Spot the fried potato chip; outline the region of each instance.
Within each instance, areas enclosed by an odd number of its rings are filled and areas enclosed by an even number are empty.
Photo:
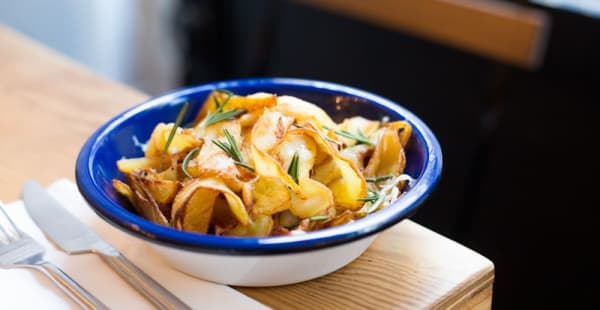
[[[266,110],[260,118],[256,122],[251,132],[251,143],[261,151],[269,152],[285,135],[287,131],[294,121],[294,119],[279,112],[275,112]]]
[[[315,142],[308,136],[301,132],[292,130],[283,138],[281,142],[274,147],[271,153],[274,158],[280,163],[282,167],[289,167],[290,164],[295,154],[298,154],[298,179],[308,178],[311,170],[314,164],[317,151]]]
[[[123,196],[133,205],[134,203],[134,198],[133,196],[134,194],[132,190],[129,185],[117,179],[112,179],[112,184],[116,191]]]
[[[224,108],[223,111],[226,111],[236,109],[242,109],[247,111],[251,113],[255,111],[259,111],[267,108],[275,106],[277,103],[277,96],[273,94],[262,92],[259,92],[245,96],[237,96],[235,95],[231,97],[228,103]]]
[[[358,116],[345,119],[340,125],[339,123],[338,129],[352,133],[362,133],[365,137],[370,137],[376,132],[380,125],[380,122],[376,121],[369,120],[362,117]],[[337,138],[342,141],[345,145],[350,146],[356,145],[357,141],[353,139],[346,138],[346,137],[341,136]]]
[[[408,122],[404,121],[394,121],[396,122],[392,122],[385,124],[385,127],[389,127],[395,130],[398,134],[401,143],[403,147],[407,147],[406,146],[412,134],[412,127]]]
[[[254,166],[257,174],[262,177],[267,177],[278,178],[289,188],[297,195],[304,197],[300,187],[283,169],[279,162],[275,159],[265,152],[260,150],[254,145],[251,146],[251,152]]]
[[[130,184],[133,195],[133,205],[138,214],[153,222],[161,225],[168,226],[168,220],[156,201],[150,193],[145,184],[141,181],[139,176],[133,173],[127,174],[128,183]]]
[[[304,218],[310,217],[324,212],[328,209],[334,207],[334,198],[331,190],[326,186],[315,180],[309,178],[300,179],[300,186],[306,197],[302,198],[291,192],[291,205],[290,209],[291,213],[299,217]]]
[[[224,232],[224,235],[237,236],[248,236],[259,237],[268,236],[273,228],[274,222],[271,216],[261,214],[257,214],[253,219],[251,223],[247,225],[238,225],[232,229]]]
[[[291,197],[287,186],[280,178],[267,176],[259,176],[257,181],[253,185],[253,189],[251,194],[252,198],[252,212],[255,214],[261,214],[270,215],[289,209],[291,205]]]
[[[124,174],[128,174],[134,170],[140,169],[151,168],[158,169],[160,166],[160,158],[154,158],[140,157],[138,158],[127,158],[121,159],[117,161],[117,167],[120,172]]]
[[[231,189],[229,189],[223,181],[217,178],[208,178],[206,179],[201,179],[200,183],[202,187],[212,189],[217,191],[221,193],[225,198],[229,206],[232,213],[240,224],[244,225],[248,224],[249,220],[249,216],[247,211],[240,197],[234,193]]]
[[[315,141],[317,147],[330,156],[333,162],[334,167],[329,169],[335,169],[333,173],[340,176],[332,181],[330,177],[321,177],[320,181],[331,181],[326,183],[322,182],[332,191],[336,207],[344,209],[349,209],[354,210],[361,207],[362,203],[359,199],[365,197],[367,193],[367,188],[366,181],[357,167],[348,159],[344,157],[334,148],[315,130],[304,127],[294,129],[294,131],[300,131],[309,136]],[[320,167],[315,167],[315,172]],[[322,171],[319,175],[325,175]],[[320,180],[315,178],[318,182]]]
[[[398,175],[403,171],[405,163],[405,155],[397,131],[390,127],[386,127],[381,135],[371,158],[369,161],[367,166],[364,171],[364,175],[367,177],[375,177],[389,175]]]
[[[198,113],[193,124],[197,126],[205,119],[208,114],[213,113],[217,110],[217,105],[215,101],[215,96],[219,104],[227,103],[223,108],[223,112],[235,109],[242,109],[248,112],[248,114],[254,114],[254,112],[261,113],[264,108],[272,107],[277,104],[276,95],[262,92],[257,93],[245,96],[231,95],[224,92],[214,91],[209,94],[201,109]]]
[[[285,115],[294,117],[299,122],[309,120],[321,125],[334,129],[336,129],[337,125],[323,109],[311,103],[292,96],[279,96],[277,99],[277,105],[270,110],[283,113]]]
[[[183,159],[191,149],[202,145],[202,140],[197,138],[196,137],[192,129],[186,129],[178,128],[175,133],[168,147],[168,149],[164,155],[164,159],[167,163],[173,159]],[[145,154],[146,158],[159,159],[163,156],[163,151],[168,139],[174,125],[173,123],[168,124],[160,123],[155,128],[150,138]]]
[[[181,190],[176,196],[173,204],[171,216],[171,225],[177,229],[202,233],[206,233],[208,231],[213,211],[215,201],[219,194],[218,190],[203,186],[203,181],[197,178],[185,183]]]
[[[351,147],[346,148],[341,151],[341,155],[349,160],[361,170],[363,170],[365,166],[365,162],[366,157],[372,154],[373,148],[367,145],[363,144],[358,144]]]

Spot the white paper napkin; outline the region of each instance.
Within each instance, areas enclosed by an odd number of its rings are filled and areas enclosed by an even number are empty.
[[[187,275],[168,266],[147,244],[107,224],[92,211],[80,195],[74,183],[66,179],[59,179],[47,189],[63,206],[93,229],[103,238],[118,249],[130,260],[169,290],[195,309],[268,309],[267,307],[229,287],[201,280]],[[47,260],[57,265],[84,287],[112,309],[154,309],[149,303],[94,254],[68,255],[53,247],[53,246],[29,217],[21,200],[5,206],[7,213],[20,228],[45,246]],[[0,269],[0,309],[78,309],[77,305],[40,272],[26,269]]]

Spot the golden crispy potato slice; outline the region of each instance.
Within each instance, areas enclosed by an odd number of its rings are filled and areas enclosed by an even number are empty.
[[[259,113],[264,109],[276,105],[277,103],[276,95],[262,92],[257,93],[244,96],[233,95],[228,99],[229,95],[224,92],[214,91],[209,94],[209,95],[205,101],[194,122],[194,126],[199,126],[209,113],[214,113],[217,108],[214,97],[218,99],[219,104],[223,104],[227,102],[221,111],[226,112],[235,109],[242,109],[252,114],[257,111]]]
[[[144,218],[161,225],[168,226],[169,224],[168,220],[156,201],[150,193],[148,189],[138,176],[133,173],[127,175],[128,182],[133,193],[133,205],[135,210]]]
[[[186,129],[178,128],[169,145],[164,158],[165,162],[169,162],[173,159],[183,159],[191,149],[202,145],[202,140],[197,138],[196,137],[192,129]],[[168,124],[160,123],[155,128],[150,138],[145,154],[146,158],[159,159],[163,156],[163,151],[174,124],[172,123]]]
[[[238,225],[238,221],[233,214],[226,199],[225,199],[223,195],[219,195],[215,201],[213,208],[213,211],[211,220],[211,224],[222,229],[230,229]]]
[[[112,179],[112,184],[116,191],[123,196],[133,205],[134,203],[134,194],[132,190],[129,185],[117,179]]]
[[[239,121],[242,128],[245,129],[251,130],[251,129],[264,112],[264,110],[257,110],[243,114],[239,117]]]
[[[323,184],[327,185],[338,179],[342,177],[341,171],[338,167],[337,162],[333,157],[329,157],[328,159],[321,164],[316,166],[313,170],[312,178],[322,183]]]
[[[254,166],[256,173],[261,177],[265,177],[278,178],[289,188],[296,194],[304,198],[304,194],[302,194],[300,186],[294,181],[282,167],[277,160],[273,158],[265,152],[259,149],[255,145],[251,145],[251,156]]]
[[[140,157],[138,158],[127,158],[121,159],[117,161],[117,167],[120,172],[124,174],[127,174],[133,171],[133,170],[151,168],[158,169],[160,166],[160,158],[154,158]]]
[[[203,119],[210,113],[212,113],[217,109],[214,96],[218,99],[219,103],[222,104],[229,95],[224,92],[212,91],[207,97],[203,104],[194,121],[194,127],[200,124]]]
[[[313,178],[318,174],[323,176],[316,181],[322,180],[322,183],[328,186],[333,193],[336,207],[343,209],[349,209],[354,210],[360,208],[363,204],[359,199],[365,197],[367,193],[367,186],[364,178],[356,165],[350,160],[342,156],[337,149],[333,148],[331,144],[326,141],[317,131],[309,128],[304,127],[294,129],[294,132],[298,131],[311,137],[321,151],[329,154],[333,163],[328,163],[335,166],[326,169],[332,169],[334,174],[340,177],[332,180],[330,177],[326,177],[324,172],[316,173],[320,166],[315,167],[315,172]]]
[[[224,108],[223,111],[226,111],[236,109],[241,109],[251,112],[263,110],[263,109],[275,106],[277,103],[277,96],[273,94],[263,92],[259,92],[245,96],[232,96],[228,103]]]
[[[317,151],[316,144],[311,138],[300,132],[292,130],[287,134],[285,136],[280,143],[275,146],[271,152],[272,156],[280,163],[282,167],[289,167],[290,164],[295,154],[298,154],[298,179],[308,178],[311,170],[314,164]]]
[[[253,219],[251,223],[247,225],[238,225],[231,230],[225,231],[224,235],[237,236],[247,236],[260,237],[269,236],[274,226],[274,222],[271,216],[261,214],[257,214]]]
[[[219,195],[219,191],[208,187],[203,186],[202,180],[198,179],[194,179],[185,183],[182,189],[175,198],[172,209],[171,218],[171,225],[176,228],[181,230],[192,231],[200,233],[206,233],[209,228],[212,216],[215,201]]]
[[[190,161],[187,167],[188,173],[194,177],[204,178],[206,177],[217,176],[226,182],[226,183],[233,191],[238,192],[241,190],[242,182],[246,181],[255,177],[254,173],[244,168],[239,167],[232,158],[216,145],[213,141],[228,142],[223,131],[227,130],[232,136],[241,149],[242,140],[240,135],[241,131],[241,127],[238,120],[231,120],[213,124],[202,129],[205,141],[205,143],[200,150],[194,159]],[[244,160],[250,158],[245,154],[243,154]]]
[[[277,99],[277,105],[272,108],[272,111],[280,112],[288,116],[292,116],[299,122],[307,120],[312,121],[319,125],[328,127],[332,129],[336,129],[337,125],[329,116],[325,111],[316,105],[298,98],[291,96],[279,96]]]
[[[247,225],[249,222],[249,217],[244,205],[240,198],[225,185],[224,182],[216,178],[208,178],[204,179],[192,179],[185,183],[182,189],[177,195],[173,203],[172,213],[172,225],[179,229],[188,230],[205,233],[208,229],[211,221],[215,203],[219,195],[223,196],[233,216],[240,225]]]
[[[289,209],[291,205],[291,196],[285,183],[280,178],[265,176],[259,176],[257,181],[253,183],[253,188],[251,193],[252,211],[255,214],[261,214],[270,215]]]
[[[154,169],[143,169],[135,170],[127,176],[134,178],[143,185],[146,192],[151,196],[167,219],[168,219],[171,211],[171,204],[180,187],[180,183],[178,181],[174,181],[163,179],[156,172]]]
[[[408,122],[404,121],[396,121],[389,123],[385,124],[385,127],[389,127],[393,129],[398,133],[400,140],[401,143],[403,147],[407,147],[406,146],[412,134],[412,127]]]
[[[405,158],[403,148],[396,130],[390,127],[385,127],[380,137],[373,153],[363,174],[367,177],[375,177],[389,175],[399,175],[404,170]]]
[[[202,187],[211,189],[215,190],[219,192],[223,195],[227,202],[232,213],[240,224],[244,225],[248,224],[249,220],[249,216],[244,204],[239,196],[234,193],[231,189],[229,189],[223,181],[217,178],[208,178],[200,180]]]
[[[272,148],[282,140],[290,126],[294,123],[294,119],[279,112],[275,112],[266,110],[256,122],[251,132],[251,143],[261,151],[269,152]]]
[[[348,159],[362,171],[365,166],[365,162],[366,157],[372,153],[373,148],[367,145],[363,144],[359,144],[344,149],[341,151],[341,155]]]
[[[326,212],[330,208],[334,207],[334,198],[331,190],[326,186],[315,180],[309,178],[300,179],[300,186],[306,197],[301,199],[297,194],[291,193],[291,205],[290,209],[291,213],[301,218],[306,218]]]
[[[376,121],[369,120],[362,117],[358,116],[345,119],[338,127],[339,130],[343,130],[355,134],[361,133],[370,138],[377,130],[380,126],[380,122]],[[340,135],[337,139],[341,140],[345,145],[350,146],[356,145],[357,141],[353,139],[346,138]]]

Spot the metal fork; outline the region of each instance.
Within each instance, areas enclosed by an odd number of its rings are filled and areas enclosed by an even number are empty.
[[[0,268],[31,268],[40,271],[47,276],[70,297],[80,306],[84,309],[108,309],[108,307],[101,302],[72,279],[58,267],[44,259],[45,248],[28,235],[20,230],[13,222],[5,211],[2,203],[0,200]]]

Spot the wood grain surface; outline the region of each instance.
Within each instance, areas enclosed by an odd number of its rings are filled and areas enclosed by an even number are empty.
[[[0,25],[0,131],[0,200],[9,201],[18,199],[23,181],[31,177],[47,184],[61,177],[74,178],[74,163],[80,147],[96,128],[119,112],[146,99],[144,94],[100,77],[54,52],[35,43]],[[494,270],[494,264],[484,257],[409,220],[406,220],[380,234],[371,247],[357,260],[336,272],[318,279],[294,285],[269,288],[237,288],[242,292],[276,309],[393,309],[456,308],[489,309],[491,305]]]

